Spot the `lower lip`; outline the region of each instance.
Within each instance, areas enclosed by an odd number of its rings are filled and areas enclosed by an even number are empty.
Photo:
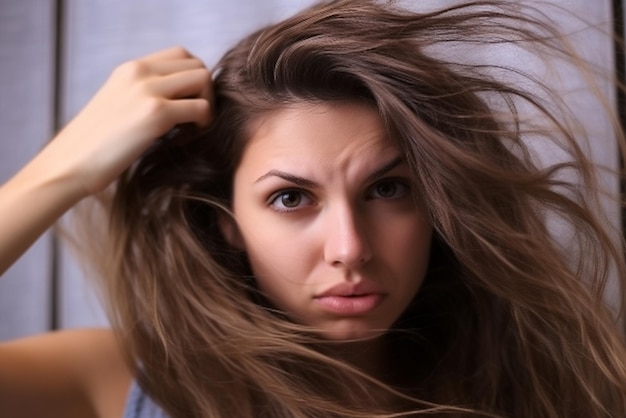
[[[351,296],[353,297],[343,296],[325,296],[315,298],[315,301],[321,305],[325,310],[335,314],[350,315],[363,315],[373,310],[383,301],[383,294],[365,294],[367,295]]]

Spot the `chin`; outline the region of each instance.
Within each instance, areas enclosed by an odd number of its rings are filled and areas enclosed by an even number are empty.
[[[324,340],[336,342],[354,342],[372,340],[381,336],[387,332],[389,328],[375,328],[360,326],[339,326],[329,329],[321,329],[316,333]]]

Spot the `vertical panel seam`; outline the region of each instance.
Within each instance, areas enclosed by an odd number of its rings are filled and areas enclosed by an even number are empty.
[[[54,39],[53,74],[52,115],[53,131],[55,134],[59,132],[62,126],[62,122],[61,118],[62,112],[63,75],[64,41],[63,31],[64,19],[64,0],[55,0],[54,23]],[[51,246],[50,276],[49,311],[49,328],[56,331],[60,326],[60,308],[61,304],[60,267],[60,257],[61,255],[59,237],[54,227],[50,234]]]
[[[624,4],[623,0],[613,0],[613,28],[615,39],[613,44],[615,57],[615,72],[616,80],[621,84],[626,83],[626,54],[624,50],[624,45],[623,41],[625,37],[624,26]],[[616,90],[616,109],[622,129],[626,129],[626,95],[623,90],[618,86]],[[626,233],[626,208],[621,208],[621,220],[622,232]],[[626,184],[623,178],[620,176],[620,192],[623,199],[626,195]],[[626,163],[623,158],[620,152],[620,172],[623,172]]]
[[[625,91],[619,87],[626,82],[626,52],[624,49],[624,40],[626,36],[624,24],[624,0],[613,0],[612,2],[614,46],[615,78],[617,82],[616,93],[616,110],[619,123],[623,133],[626,129],[626,96]],[[622,174],[626,167],[623,154],[619,151],[619,166],[620,207],[621,225],[622,235],[626,234],[626,209],[621,202],[626,200],[626,181]],[[626,332],[626,323],[622,314],[622,319],[623,332]],[[621,306],[622,311],[626,306]],[[626,302],[622,300],[622,305]]]

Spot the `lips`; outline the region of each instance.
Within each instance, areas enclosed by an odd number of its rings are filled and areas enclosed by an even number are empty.
[[[375,309],[383,300],[386,295],[379,286],[371,282],[362,282],[356,283],[342,282],[314,296],[314,300],[321,306],[323,310],[336,314],[351,316],[363,315]]]
[[[342,282],[316,295],[315,298],[331,296],[341,296],[345,297],[354,296],[358,296],[370,294],[382,294],[384,293],[379,286],[372,282],[366,281],[356,283]]]

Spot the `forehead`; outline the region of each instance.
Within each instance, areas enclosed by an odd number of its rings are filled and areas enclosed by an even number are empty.
[[[251,159],[259,162],[263,159],[275,159],[308,160],[312,158],[331,159],[336,162],[357,156],[362,159],[382,157],[395,152],[396,148],[389,139],[376,109],[373,105],[355,102],[334,102],[332,103],[301,103],[282,108],[262,117],[251,126],[249,139],[245,148],[242,163]],[[323,163],[328,161],[318,161]]]

